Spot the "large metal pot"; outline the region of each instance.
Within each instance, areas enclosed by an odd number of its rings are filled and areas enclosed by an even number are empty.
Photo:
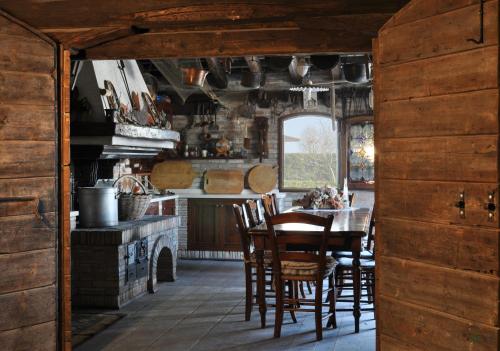
[[[84,228],[103,227],[113,226],[118,224],[118,208],[117,189],[113,187],[80,187],[78,192],[79,204],[79,225]]]

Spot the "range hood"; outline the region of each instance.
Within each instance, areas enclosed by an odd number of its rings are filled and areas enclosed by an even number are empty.
[[[134,158],[150,158],[156,156],[162,149],[173,149],[180,140],[179,132],[168,130],[124,124],[108,123],[77,122],[71,124],[71,145],[72,153],[75,158],[84,159],[111,159]]]
[[[135,60],[127,60],[120,62],[111,60],[109,61],[87,61],[79,62],[78,72],[74,85],[77,90],[78,109],[72,111],[71,134],[71,145],[72,157],[76,159],[112,159],[135,158],[150,158],[155,156],[164,149],[173,149],[180,140],[179,132],[155,126],[135,124],[119,120],[115,117],[111,120],[105,112],[110,110],[109,99],[100,93],[106,89],[105,82],[111,82],[116,93],[119,106],[132,111],[132,102],[130,97],[132,93],[140,95],[148,91],[146,84]],[[148,111],[148,107],[144,100],[139,100],[139,113],[146,115]]]

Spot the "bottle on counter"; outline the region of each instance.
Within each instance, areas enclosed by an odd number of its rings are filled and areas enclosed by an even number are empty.
[[[347,178],[344,178],[343,192],[342,196],[342,200],[344,207],[345,208],[346,208],[350,207],[349,200],[349,191],[348,187]]]

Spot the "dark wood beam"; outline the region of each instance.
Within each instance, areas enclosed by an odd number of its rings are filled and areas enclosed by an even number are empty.
[[[391,16],[383,14],[375,15],[347,16],[338,16],[326,18],[320,23],[311,19],[300,24],[299,28],[295,28],[279,30],[253,30],[242,32],[185,33],[181,34],[157,33],[150,33],[113,41],[87,50],[87,58],[92,59],[128,58],[142,59],[172,57],[188,57],[229,56],[287,54],[293,53],[348,52],[371,52],[371,41],[376,35],[377,31],[386,21]]]

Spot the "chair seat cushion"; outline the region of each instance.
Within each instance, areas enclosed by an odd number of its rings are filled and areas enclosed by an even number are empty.
[[[339,259],[343,257],[350,258],[352,259],[353,255],[351,251],[334,251],[332,254],[333,257],[337,259]],[[360,253],[360,258],[365,259],[372,259],[374,258],[374,254],[372,251],[364,250]]]
[[[360,267],[365,268],[374,268],[375,266],[375,260],[373,259],[361,259],[360,262]],[[352,258],[343,257],[338,259],[338,264],[339,266],[348,267],[352,267]]]
[[[317,274],[318,268],[318,263],[314,262],[285,261],[281,261],[281,273],[284,275],[305,276],[309,276]],[[324,276],[328,276],[332,273],[334,269],[338,262],[332,257],[326,257],[326,264]]]

